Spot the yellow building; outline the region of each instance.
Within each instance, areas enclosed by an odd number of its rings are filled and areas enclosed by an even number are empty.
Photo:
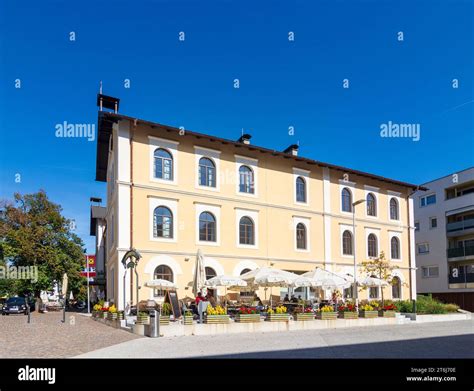
[[[136,248],[142,256],[138,266],[140,300],[159,299],[162,292],[144,287],[146,281],[156,278],[168,279],[178,284],[178,297],[193,296],[191,287],[197,250],[203,251],[208,276],[226,274],[238,276],[244,272],[260,266],[270,266],[299,273],[311,270],[318,266],[335,272],[353,274],[354,250],[358,264],[383,252],[396,268],[395,273],[400,285],[384,288],[384,298],[415,299],[416,285],[415,268],[413,206],[409,196],[418,186],[297,156],[297,145],[280,152],[252,145],[245,135],[237,141],[233,141],[150,122],[111,112],[99,111],[97,162],[97,180],[107,182],[106,251],[107,298],[123,308],[125,302],[136,302],[135,290],[130,288],[130,272],[125,277],[121,260],[127,249]],[[353,244],[353,210],[355,210],[355,250]],[[359,299],[369,298],[369,290],[359,293]],[[380,289],[372,289],[371,297],[380,297]],[[273,295],[280,295],[278,288],[272,290]],[[353,207],[357,200],[366,201]],[[309,291],[297,294],[314,295]]]

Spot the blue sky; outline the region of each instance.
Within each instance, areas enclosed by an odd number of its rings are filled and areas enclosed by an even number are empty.
[[[96,142],[55,137],[55,125],[62,122],[95,124],[97,119],[96,97],[99,81],[103,81],[104,93],[121,98],[120,113],[232,139],[238,138],[242,128],[251,133],[255,144],[280,150],[297,141],[303,156],[414,183],[422,183],[473,165],[474,127],[473,106],[474,30],[472,1],[275,1],[269,2],[241,1],[49,1],[36,2],[4,0],[0,6],[0,116],[1,147],[0,170],[0,197],[11,198],[13,192],[33,192],[43,188],[52,200],[62,205],[66,216],[76,220],[78,233],[92,251],[94,238],[89,237],[89,196],[105,196],[105,184],[95,181]],[[380,138],[380,125],[388,122],[421,124],[421,139],[415,142],[410,139]],[[295,32],[295,41],[288,41],[289,31]],[[294,126],[295,136],[288,135],[288,126]],[[240,79],[240,89],[234,89],[234,79]],[[124,79],[130,79],[130,89],[124,88]],[[459,81],[458,89],[451,86],[453,78]],[[185,41],[179,41],[178,33],[185,32]],[[15,88],[15,79],[21,79],[21,88]],[[349,88],[343,88],[343,79],[349,79]],[[15,174],[21,174],[21,183],[15,183]],[[70,41],[70,32],[75,32],[75,41]],[[398,32],[403,32],[403,41],[398,41]]]

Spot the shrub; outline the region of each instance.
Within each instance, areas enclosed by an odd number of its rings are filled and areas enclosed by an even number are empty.
[[[445,308],[447,312],[457,312],[459,308],[459,306],[455,304],[449,303],[450,304],[445,304]]]
[[[161,310],[161,314],[164,316],[169,316],[171,312],[171,305],[168,303],[163,303]]]

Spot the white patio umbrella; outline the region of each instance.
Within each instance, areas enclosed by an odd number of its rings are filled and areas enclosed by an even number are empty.
[[[167,280],[161,279],[156,279],[145,282],[145,286],[150,288],[167,290],[168,289],[175,289],[178,287],[172,282]]]
[[[296,274],[282,270],[272,268],[268,267],[263,267],[247,272],[239,277],[244,280],[249,284],[254,286],[263,287],[288,287],[298,276]],[[272,296],[270,292],[271,299],[270,300],[270,305],[272,305]]]
[[[210,279],[205,282],[205,286],[213,288],[221,287],[225,287],[225,296],[227,293],[227,287],[232,287],[237,288],[247,287],[247,282],[242,279],[238,277],[227,275],[218,275]],[[227,301],[226,303],[226,309],[227,307]]]
[[[313,270],[305,273],[301,276],[311,279],[314,283],[313,286],[322,288],[327,290],[331,289],[332,290],[344,288],[350,285],[350,281],[349,281],[344,277],[332,272],[317,267]],[[337,310],[337,297],[335,305]]]
[[[378,278],[367,276],[366,276],[359,281],[359,284],[365,287],[380,287],[387,286],[390,284],[386,281]]]
[[[200,249],[198,249],[196,257],[196,263],[194,273],[192,292],[196,297],[197,295],[205,285],[206,277],[204,262],[204,257]]]

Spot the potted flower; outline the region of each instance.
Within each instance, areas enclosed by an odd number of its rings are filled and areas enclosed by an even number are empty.
[[[212,305],[208,305],[204,317],[204,323],[211,324],[222,324],[229,323],[229,316],[227,313],[226,309],[218,305],[215,307],[210,306]]]
[[[108,315],[108,313],[109,307],[102,307],[101,310],[101,318],[103,319],[107,319]]]
[[[358,317],[355,304],[351,303],[346,303],[338,306],[338,312],[339,318],[348,319],[357,319]]]
[[[117,320],[118,317],[117,313],[117,309],[115,305],[113,305],[109,307],[107,317],[108,320]]]
[[[304,307],[306,308],[297,307],[295,310],[294,317],[295,321],[311,321],[315,319],[315,316],[313,311],[311,307]]]
[[[160,321],[160,325],[169,325],[170,321],[171,305],[168,303],[163,303],[161,307]]]
[[[381,317],[395,317],[396,310],[396,306],[393,304],[387,304],[389,305],[384,305],[380,310],[379,308],[378,315]]]
[[[359,316],[363,318],[374,318],[378,317],[378,311],[374,309],[374,307],[369,304],[366,304],[359,307]]]
[[[336,320],[337,318],[337,313],[332,306],[328,305],[325,305],[317,311],[316,316],[317,319],[324,320]]]
[[[120,322],[120,320],[124,320],[124,311],[120,310],[122,311],[117,311],[117,318]]]
[[[149,316],[148,312],[140,311],[137,316],[136,324],[141,325],[145,324],[149,324]]]
[[[270,322],[281,321],[288,322],[289,320],[289,315],[287,312],[287,308],[284,306],[277,306],[274,310],[270,308],[267,311],[265,320]]]
[[[184,314],[184,325],[192,325],[193,323],[193,315],[191,311],[187,310],[186,310]]]
[[[94,318],[98,318],[101,312],[102,306],[103,305],[97,304],[96,303],[93,307],[92,316]]]
[[[260,314],[258,310],[257,312],[257,309],[253,307],[245,307],[243,306],[239,308],[238,312],[235,317],[235,322],[244,323],[260,322]]]

